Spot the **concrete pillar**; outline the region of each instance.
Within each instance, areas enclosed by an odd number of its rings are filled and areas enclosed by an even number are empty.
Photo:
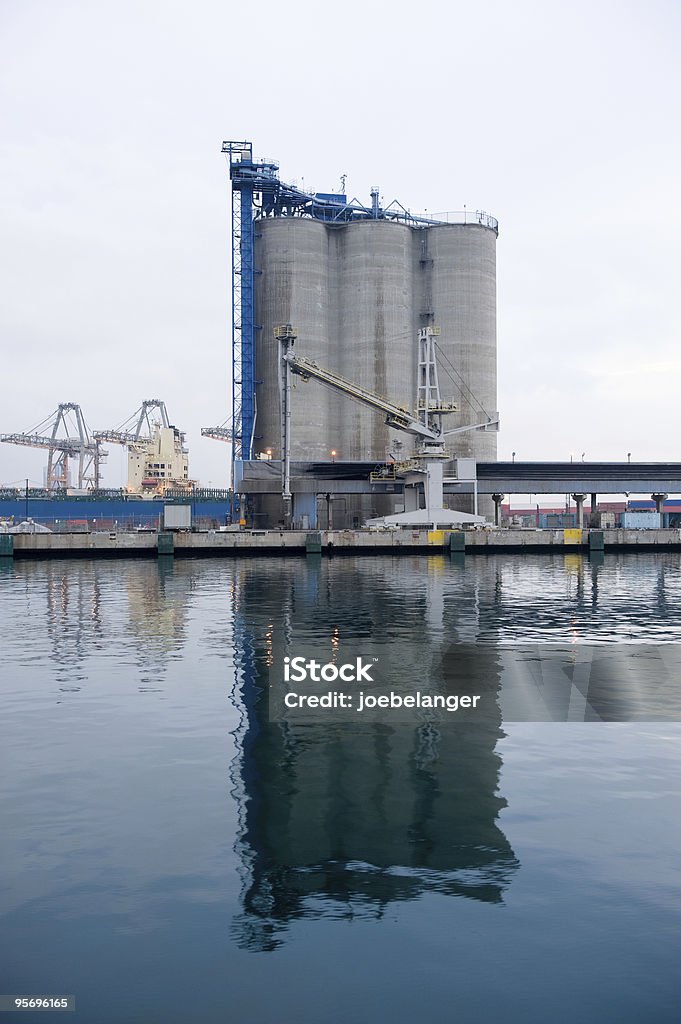
[[[583,505],[587,495],[583,493],[572,494],[572,498],[575,502],[577,507],[577,524],[578,528],[583,528]]]
[[[591,515],[595,517],[597,514],[598,509],[597,508],[597,494],[593,493],[591,495]]]
[[[492,499],[494,503],[494,522],[495,526],[500,526],[501,518],[501,504],[505,495],[497,493],[492,495]]]
[[[589,533],[589,551],[604,551],[604,536],[603,531],[597,530],[591,530]]]
[[[321,533],[317,532],[308,532],[305,538],[306,556],[320,556],[322,551],[322,540]]]
[[[452,531],[449,535],[449,547],[450,553],[459,554],[465,552],[465,533],[462,531]]]
[[[659,492],[656,492],[651,495],[652,500],[655,501],[656,507],[656,511],[659,513],[663,513],[664,505],[664,501],[668,498],[668,494]]]
[[[159,557],[174,555],[174,535],[170,532],[160,532],[157,537],[157,553]]]

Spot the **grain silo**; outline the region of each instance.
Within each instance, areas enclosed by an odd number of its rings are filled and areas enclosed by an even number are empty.
[[[282,324],[295,325],[297,353],[411,410],[416,405],[418,332],[422,326],[438,325],[438,366],[442,396],[457,403],[458,411],[447,419],[447,429],[484,422],[496,417],[496,220],[479,212],[426,218],[412,215],[396,202],[383,209],[374,188],[370,206],[337,194],[306,193],[279,181],[275,163],[253,163],[250,143],[228,143],[234,196],[235,328],[235,458],[246,462],[266,458],[276,463],[281,457],[280,360],[273,329]],[[413,439],[387,426],[382,416],[314,383],[297,381],[291,404],[291,459],[297,463],[381,463],[398,439],[405,457],[413,451]],[[453,456],[471,456],[482,462],[496,460],[496,432],[474,430],[455,435],[448,446]],[[337,518],[336,525],[355,525],[359,508],[363,517],[393,511],[395,500],[368,494],[344,500],[345,523]],[[277,504],[260,500],[260,515],[276,519]],[[311,521],[316,516],[307,503]]]

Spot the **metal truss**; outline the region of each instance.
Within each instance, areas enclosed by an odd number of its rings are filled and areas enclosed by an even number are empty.
[[[0,435],[0,441],[22,446],[46,449],[48,453],[46,476],[46,486],[49,492],[69,487],[69,460],[77,459],[77,488],[82,489],[98,489],[100,482],[100,463],[107,455],[100,450],[100,442],[89,434],[80,406],[74,403],[61,403],[53,413],[35,427],[25,433],[5,434]],[[59,436],[61,429],[65,436]]]

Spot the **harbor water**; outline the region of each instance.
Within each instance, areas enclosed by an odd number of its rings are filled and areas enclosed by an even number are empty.
[[[0,568],[0,993],[75,996],[73,1020],[96,1024],[225,1024],[450,1022],[672,1024],[680,1019],[678,965],[681,960],[681,682],[674,665],[681,644],[681,552],[646,553],[380,557],[6,561]],[[335,665],[373,666],[400,713],[291,708],[271,695],[284,683],[285,657]],[[404,706],[405,695],[480,695],[477,710]],[[7,1014],[7,1022],[51,1019],[31,1011]]]

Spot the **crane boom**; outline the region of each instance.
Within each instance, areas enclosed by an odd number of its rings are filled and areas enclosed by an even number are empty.
[[[482,422],[464,425],[447,431],[442,430],[442,416],[459,410],[455,403],[441,400],[434,340],[441,331],[433,325],[419,329],[419,344],[416,415],[392,402],[331,370],[319,366],[313,361],[294,354],[295,331],[289,323],[274,328],[274,335],[278,342],[282,373],[280,377],[282,494],[285,524],[290,525],[293,499],[290,484],[291,409],[291,372],[305,380],[312,379],[384,415],[387,426],[415,435],[422,442],[415,458],[421,463],[415,474],[422,476],[425,496],[425,520],[434,523],[462,523],[461,514],[445,509],[443,503],[443,462],[451,457],[445,448],[445,438],[459,433],[498,426],[498,416],[488,417]],[[422,518],[421,509],[386,518],[384,522],[393,525],[413,525]],[[477,516],[477,491],[475,491],[475,516],[464,521],[485,522]]]
[[[93,432],[95,439],[101,442],[116,443],[126,445],[139,441],[139,437],[135,434],[130,432],[115,430],[105,430]]]
[[[209,427],[201,428],[201,436],[207,437],[228,442],[233,442],[233,432],[231,428],[224,426],[216,426],[214,427]]]
[[[297,356],[289,350],[283,356],[291,371],[304,379],[314,379],[331,389],[337,391],[374,410],[385,414],[387,425],[428,440],[438,440],[441,435],[423,423],[406,409],[397,405],[356,383],[348,380],[339,374],[319,366],[311,360]]]
[[[51,449],[77,456],[83,447],[88,451],[94,452],[96,448],[95,443],[88,443],[83,446],[78,440],[62,439],[33,434],[14,433],[12,434],[0,434],[0,441],[17,445],[36,448]]]

